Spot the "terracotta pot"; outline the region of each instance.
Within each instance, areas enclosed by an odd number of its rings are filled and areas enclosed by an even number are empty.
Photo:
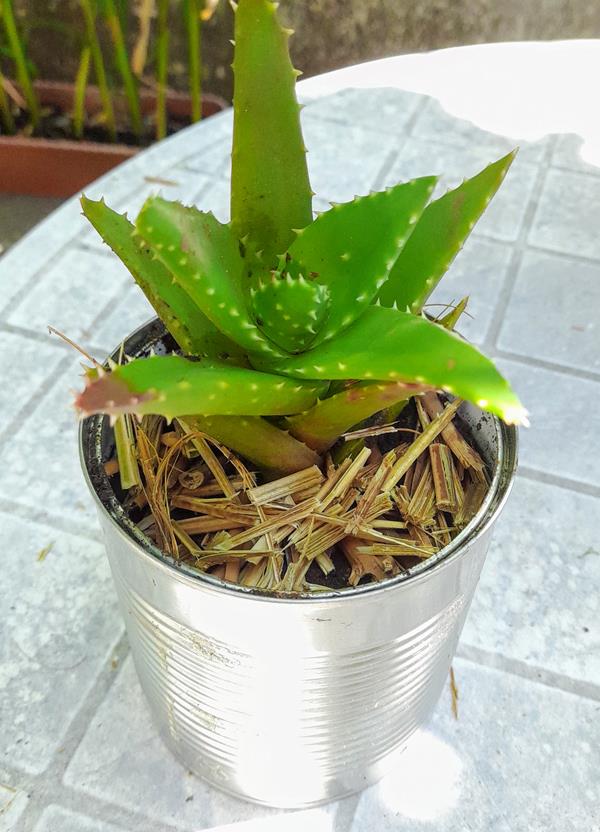
[[[15,135],[11,136],[0,136],[0,192],[43,196],[66,197],[77,193],[88,184],[137,153],[141,148],[123,144],[113,144],[83,140],[51,139]],[[59,108],[62,112],[69,113],[73,105],[74,86],[70,83],[39,81],[35,85],[42,104]],[[170,90],[167,96],[167,110],[172,119],[185,120],[191,116],[191,101],[188,95]],[[207,117],[227,107],[225,100],[209,94],[204,94],[202,104],[203,117]],[[90,116],[101,109],[98,87],[89,86],[86,93],[86,110]],[[148,91],[140,91],[142,114],[149,114],[154,111],[156,100],[155,93]],[[126,106],[118,97],[114,102],[117,113]]]

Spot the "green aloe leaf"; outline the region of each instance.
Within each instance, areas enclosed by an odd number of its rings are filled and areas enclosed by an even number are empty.
[[[238,241],[228,226],[221,223],[211,214],[157,197],[150,197],[144,205],[136,221],[137,230],[143,240],[150,246],[157,257],[173,276],[174,280],[222,333],[248,351],[272,355],[282,354],[260,331],[248,313],[243,285],[244,276],[244,262],[240,254]]]
[[[231,200],[231,225],[240,239],[247,236],[263,254],[263,262],[268,269],[276,265],[276,256],[284,253],[293,239],[292,229],[306,227],[312,220],[312,193],[309,181],[295,89],[296,73],[289,58],[288,41],[291,32],[280,25],[276,15],[277,4],[264,0],[242,0],[235,11],[234,106]]]
[[[514,150],[432,203],[426,208],[397,260],[386,284],[381,288],[378,298],[381,305],[418,313],[462,247],[474,226],[500,185],[516,154]]]
[[[457,335],[422,317],[381,307],[370,307],[358,321],[335,339],[298,356],[291,356],[284,361],[277,360],[269,363],[269,370],[300,378],[399,381],[439,388],[468,400],[504,419],[508,423],[526,423],[526,413],[518,398],[490,360]]]
[[[134,238],[135,227],[126,217],[112,210],[102,201],[94,201],[82,196],[81,202],[83,213],[108,245],[123,262],[179,346],[187,353],[215,357],[230,356],[241,363],[246,359],[240,347],[220,332],[177,283],[173,282],[171,273],[153,254],[152,250]]]
[[[201,431],[209,435],[246,459],[263,469],[281,474],[293,473],[319,463],[320,457],[305,444],[266,420],[255,416],[209,416],[203,417],[194,416],[185,419],[184,425],[188,432]]]
[[[262,276],[255,287],[250,289],[252,304],[258,325],[270,339],[289,352],[298,352],[304,350],[312,343],[330,308],[329,295],[327,287],[306,279],[303,273],[293,277],[288,271],[280,272],[273,271],[267,276]]]
[[[427,389],[425,385],[411,385],[398,382],[385,383],[381,382],[362,382],[351,386],[347,389],[330,397],[316,402],[309,411],[286,418],[286,425],[292,434],[310,447],[321,453],[328,449],[347,431],[380,411],[407,401],[410,397]]]
[[[367,196],[357,197],[351,202],[334,205],[330,210],[319,215],[311,225],[297,231],[297,236],[289,250],[290,256],[306,265],[315,281],[327,287],[331,297],[331,307],[326,324],[316,338],[315,343],[330,339],[358,318],[370,304],[386,281],[400,252],[422,213],[436,183],[436,177],[423,177]]]
[[[170,419],[187,415],[284,415],[311,407],[327,385],[316,382],[301,382],[284,377],[231,366],[216,366],[171,355],[136,359],[125,365],[116,366],[111,372],[88,376],[86,388],[76,399],[76,407],[84,416],[96,413],[118,414],[125,413],[162,415]]]

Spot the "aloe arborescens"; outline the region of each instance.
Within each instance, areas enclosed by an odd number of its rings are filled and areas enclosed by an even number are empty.
[[[196,416],[195,425],[263,469],[287,473],[311,465],[345,432],[362,421],[419,393],[438,389],[470,401],[510,423],[524,422],[525,410],[490,360],[446,327],[423,316],[424,305],[501,182],[515,155],[509,154],[440,198],[431,200],[437,177],[423,177],[337,205],[313,219],[311,190],[295,92],[296,75],[288,54],[289,32],[278,23],[276,5],[266,0],[240,0],[236,10],[234,124],[230,223],[222,224],[210,213],[151,196],[133,224],[101,202],[82,199],[84,213],[131,272],[180,348],[181,355],[139,358],[105,372],[92,371],[76,403],[81,414],[157,414],[168,418]]]

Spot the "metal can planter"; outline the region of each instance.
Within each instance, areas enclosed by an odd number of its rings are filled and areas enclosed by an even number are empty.
[[[377,781],[392,765],[413,732],[427,720],[440,696],[485,558],[493,526],[508,494],[515,474],[517,450],[517,430],[465,404],[460,413],[473,430],[479,450],[494,471],[492,486],[477,516],[444,550],[395,578],[347,590],[294,597],[281,597],[226,583],[178,564],[158,550],[125,515],[105,474],[103,464],[111,450],[112,437],[107,418],[93,417],[83,421],[80,435],[82,466],[96,501],[107,550],[139,678],[159,730],[176,756],[190,769],[217,787],[249,800],[280,807],[304,807],[344,796]],[[163,331],[156,321],[133,333],[125,346],[127,354],[138,354],[151,345],[160,347]]]

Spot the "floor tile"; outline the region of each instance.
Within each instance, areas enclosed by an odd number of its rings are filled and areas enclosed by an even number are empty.
[[[185,770],[166,749],[155,730],[144,702],[132,661],[128,658],[105,701],[91,722],[87,733],[67,769],[64,780],[66,785],[132,811],[140,811],[140,795],[144,795],[142,812],[156,822],[170,823],[190,832],[226,830],[256,832],[283,832],[288,814],[278,810],[263,808],[225,795],[211,788]],[[292,814],[299,832],[302,826],[296,816],[303,816],[304,828],[313,828],[317,832],[334,832],[329,819],[335,810],[334,805],[324,809]]]
[[[101,820],[91,818],[56,805],[50,805],[44,811],[35,827],[33,832],[126,832],[121,828]],[[130,828],[127,832],[134,832]]]
[[[427,96],[391,88],[355,89],[345,89],[330,96],[306,101],[303,116],[307,118],[315,117],[342,122],[348,125],[359,123],[372,129],[390,133],[397,137],[405,128],[417,110],[427,102]]]
[[[0,193],[0,255],[32,228],[39,223],[54,210],[60,206],[64,200],[60,198],[34,196],[26,194],[20,194]]]
[[[524,255],[510,299],[498,340],[498,348],[512,352],[584,370],[600,371],[600,264],[588,263],[528,250]]]
[[[111,305],[127,285],[130,278],[126,268],[119,260],[108,252],[104,254],[82,249],[69,249],[58,258],[40,277],[37,283],[7,318],[9,322],[39,332],[46,332],[48,325],[52,325],[83,346],[93,341],[94,322],[100,313]]]
[[[464,643],[575,679],[600,686],[600,565],[600,547],[598,543],[597,520],[600,515],[600,500],[540,482],[518,478],[503,514],[497,523],[488,557],[462,637]]]
[[[17,822],[23,813],[27,805],[29,799],[27,794],[24,790],[16,789],[6,785],[0,784],[0,832],[12,832],[16,827]]]
[[[158,195],[168,201],[180,201],[187,205],[197,204],[196,199],[197,194],[207,187],[210,180],[207,176],[197,173],[191,174],[189,170],[179,167],[170,170],[156,181],[147,181],[134,193],[119,201],[117,207],[120,212],[126,211],[130,221],[134,221],[146,200],[151,196]]]
[[[28,401],[36,396],[40,384],[45,381],[65,355],[65,351],[51,342],[43,344],[23,336],[0,331],[0,367],[2,367],[2,383],[0,387],[0,412],[2,416],[2,428],[6,427],[7,423],[15,417]]]
[[[567,254],[571,254],[600,259],[600,236],[597,231],[600,226],[600,177],[559,170],[551,169],[547,175],[528,239],[531,244]]]
[[[84,481],[79,461],[77,440],[78,424],[72,405],[74,390],[82,389],[81,364],[75,362],[57,381],[53,388],[33,406],[31,412],[8,442],[0,447],[0,468],[3,472],[0,482],[0,496],[28,507],[42,514],[72,521],[79,527],[92,531],[97,528],[96,513],[92,498]]]
[[[211,210],[220,222],[228,222],[230,217],[230,182],[226,179],[219,179],[212,182],[203,193],[199,199],[199,203],[203,210]]]
[[[231,170],[232,135],[227,133],[200,152],[186,158],[181,162],[182,166],[190,170],[201,172],[213,178],[229,178]]]
[[[454,665],[459,692],[459,721],[451,716],[449,697],[446,691],[428,728],[415,735],[394,773],[360,796],[348,832],[479,832],[566,832],[589,832],[600,829],[600,816],[597,787],[597,748],[600,741],[600,704],[554,690],[513,676],[458,660]]]
[[[57,530],[45,525],[22,520],[3,514],[1,518],[3,547],[6,555],[2,569],[3,591],[0,597],[4,633],[0,650],[3,656],[0,666],[0,753],[3,763],[33,773],[41,773],[58,751],[66,729],[83,704],[99,673],[108,668],[111,652],[123,630],[102,545]]]
[[[434,315],[442,314],[444,307],[435,304],[458,303],[465,295],[469,297],[467,313],[463,315],[457,327],[458,331],[473,343],[482,344],[486,338],[494,313],[496,304],[503,286],[512,254],[511,249],[503,244],[471,236],[432,295],[427,310]]]
[[[133,331],[156,315],[155,311],[139,287],[131,280],[131,284],[127,289],[118,303],[114,305],[98,323],[94,330],[94,346],[103,348],[104,353],[94,356],[100,360],[113,351]]]
[[[321,119],[305,118],[303,123],[305,140],[308,150],[308,166],[312,187],[318,196],[329,201],[350,201],[358,194],[366,194],[376,187],[376,180],[390,154],[398,145],[398,137],[363,129],[354,125],[347,126],[341,133],[332,123]]]
[[[471,121],[454,116],[436,99],[430,98],[418,116],[412,134],[419,137],[474,149],[485,150],[492,160],[493,156],[500,157],[518,146],[519,150],[518,156],[521,160],[536,163],[541,162],[545,156],[549,141],[549,137],[533,142],[526,141],[517,136],[500,135],[480,128]]]
[[[188,161],[197,156],[202,156],[216,144],[230,144],[232,131],[232,110],[229,109],[199,123],[177,132],[168,138],[145,149],[141,156],[141,160],[145,168],[144,175],[160,176],[167,167],[181,164],[184,160]]]
[[[2,295],[0,299],[0,317],[4,318],[19,296],[24,292],[36,275],[41,276],[67,245],[70,238],[85,227],[79,206],[69,200],[23,237],[0,258],[0,281],[2,285]],[[65,227],[73,233],[65,234]],[[34,235],[34,242],[29,241]]]
[[[520,431],[520,461],[526,466],[547,473],[600,487],[600,467],[595,463],[600,454],[600,436],[594,415],[600,405],[600,383],[577,378],[566,374],[527,365],[504,359],[495,361],[500,370],[511,383],[529,412],[531,427]]]
[[[437,175],[441,177],[435,195],[440,196],[447,190],[458,186],[462,180],[474,175],[499,157],[498,152],[484,148],[445,144],[441,142],[410,137],[401,149],[395,162],[386,175],[386,185],[426,175]],[[532,194],[538,171],[537,166],[517,158],[513,164],[485,213],[476,226],[477,232],[488,235],[499,240],[512,242],[517,239],[523,223],[527,206]]]
[[[584,173],[600,174],[600,137],[594,140],[590,138],[585,141],[582,137],[576,134],[563,134],[558,137],[552,157],[552,164],[557,166]]]

